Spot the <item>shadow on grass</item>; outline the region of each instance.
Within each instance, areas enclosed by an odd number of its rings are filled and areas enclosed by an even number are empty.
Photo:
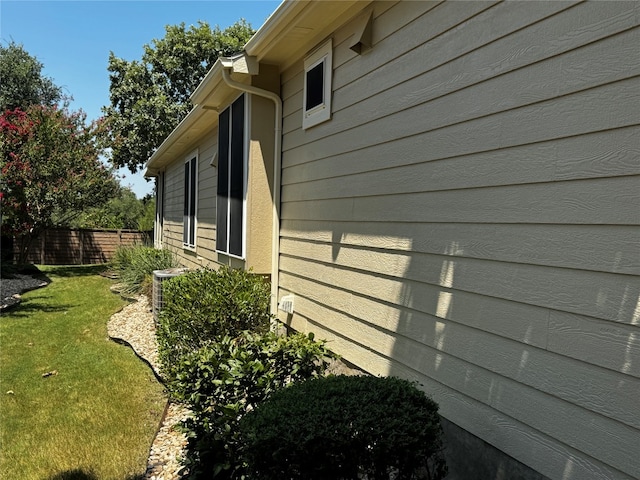
[[[82,469],[72,469],[74,470],[69,470],[58,473],[46,479],[48,480],[100,480],[98,476],[92,471],[86,471]],[[144,475],[135,475],[133,476],[128,476],[125,480],[143,480]]]
[[[68,266],[42,266],[41,270],[34,265],[30,265],[20,270],[20,276],[28,275],[44,283],[34,286],[27,285],[27,287],[22,289],[21,294],[36,289],[45,287],[54,281],[56,277],[68,278],[73,277],[97,276],[103,273],[107,270],[108,266],[104,264],[96,265]],[[45,312],[50,313],[63,312],[76,305],[51,305],[42,302],[51,297],[43,295],[39,295],[35,297],[27,300],[23,300],[7,305],[3,305],[3,315],[10,315],[14,317],[25,317],[34,312]],[[17,272],[9,276],[5,277],[5,281],[11,281],[12,278],[16,278]]]
[[[67,266],[49,266],[43,267],[44,272],[49,275],[63,277],[73,277],[92,276],[99,275],[109,268],[107,265],[99,264],[97,265]]]
[[[36,299],[23,300],[19,303],[3,312],[3,317],[11,318],[30,317],[34,312],[43,313],[55,313],[67,311],[77,305],[68,304],[58,305],[53,305],[41,302],[51,297],[40,296]]]
[[[90,471],[88,472],[82,469],[75,469],[61,472],[50,477],[46,480],[100,480],[95,473]]]

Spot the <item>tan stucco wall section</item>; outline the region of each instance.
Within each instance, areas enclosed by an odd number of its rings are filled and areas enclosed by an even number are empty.
[[[275,130],[274,123],[275,108],[271,100],[255,95],[251,95],[249,130],[249,148],[247,205],[247,234],[246,238],[247,268],[251,268],[256,273],[267,275],[271,274],[272,220],[272,198],[274,143]],[[270,90],[278,93],[279,85],[279,74],[276,67],[260,65],[260,76],[254,78],[253,85],[257,87]]]

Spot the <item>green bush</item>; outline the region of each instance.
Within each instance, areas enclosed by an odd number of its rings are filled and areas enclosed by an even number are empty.
[[[159,354],[164,377],[169,381],[175,378],[176,367],[184,356],[226,335],[233,338],[243,330],[264,331],[268,329],[271,318],[269,311],[270,297],[270,285],[264,278],[243,270],[222,267],[218,270],[206,269],[195,270],[163,282],[163,295],[164,305],[159,317],[159,324],[156,332],[159,346]]]
[[[312,335],[295,334],[283,337],[274,332],[258,333],[246,331],[233,338],[226,336],[195,351],[184,355],[171,388],[175,397],[188,405],[194,414],[184,422],[183,427],[187,434],[188,442],[185,464],[188,468],[192,479],[216,477],[221,478],[240,478],[242,469],[239,453],[238,421],[249,410],[253,409],[276,391],[291,382],[305,380],[323,374],[333,356],[323,342],[314,341]]]
[[[178,266],[177,261],[172,253],[168,250],[145,246],[139,245],[135,246],[118,247],[111,262],[111,268],[121,283],[120,292],[127,295],[144,294],[150,297],[152,288],[153,276],[153,270],[162,270]]]
[[[408,479],[426,478],[431,480],[445,478],[447,469],[442,453],[442,435],[437,404],[410,382],[395,378],[382,378],[363,376],[335,376],[315,379],[295,384],[276,393],[241,419],[239,423],[243,454],[250,478],[262,480],[277,479],[350,479],[365,478],[369,480]]]

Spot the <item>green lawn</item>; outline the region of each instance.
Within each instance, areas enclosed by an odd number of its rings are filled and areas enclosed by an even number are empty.
[[[24,294],[21,304],[0,317],[0,479],[13,480],[113,479],[118,480],[133,479],[144,473],[148,453],[165,405],[163,389],[147,365],[138,359],[129,348],[108,340],[106,325],[109,317],[126,303],[109,291],[111,281],[98,275],[99,270],[94,267],[41,267],[41,271],[52,281],[47,287]],[[58,374],[43,377],[44,373],[54,371]]]

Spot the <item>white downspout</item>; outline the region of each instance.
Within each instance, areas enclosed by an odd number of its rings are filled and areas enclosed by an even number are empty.
[[[234,81],[230,76],[229,72],[229,68],[222,68],[222,79],[229,87],[266,98],[272,100],[275,106],[274,164],[273,177],[274,186],[273,193],[272,216],[272,253],[271,266],[272,270],[271,275],[271,313],[277,317],[279,274],[279,238],[280,232],[279,211],[281,188],[280,180],[281,162],[282,108],[282,100],[276,93],[253,86]]]

